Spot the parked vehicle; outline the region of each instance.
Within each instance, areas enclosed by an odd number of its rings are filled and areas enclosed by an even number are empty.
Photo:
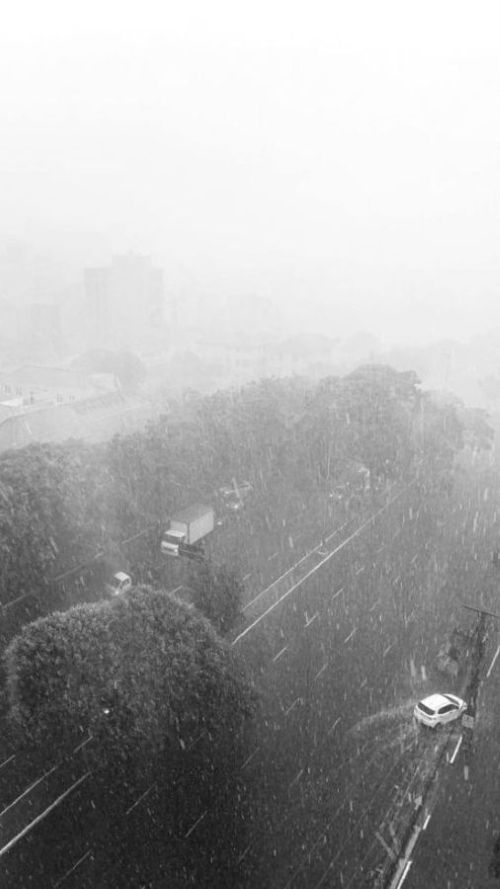
[[[179,512],[170,519],[169,526],[162,537],[161,550],[164,554],[177,557],[183,555],[198,557],[203,555],[202,541],[214,528],[215,519],[213,507],[201,505],[195,505]]]
[[[434,728],[440,725],[444,725],[457,719],[464,713],[467,708],[467,703],[457,696],[452,694],[443,694],[437,693],[431,695],[417,703],[414,709],[414,715],[417,721],[426,726]]]
[[[118,571],[106,585],[106,588],[109,594],[113,596],[121,595],[131,589],[132,585],[132,580],[130,576],[124,572]]]
[[[238,511],[243,507],[245,498],[253,491],[253,487],[250,482],[246,481],[239,483],[233,480],[233,486],[224,486],[219,489],[219,493],[223,501],[226,508],[232,511]]]

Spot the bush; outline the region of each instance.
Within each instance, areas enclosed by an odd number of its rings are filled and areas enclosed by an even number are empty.
[[[214,738],[227,732],[237,735],[252,707],[249,690],[239,675],[229,647],[218,637],[211,625],[192,608],[168,594],[139,586],[125,596],[95,604],[79,605],[65,612],[57,612],[26,626],[10,644],[5,655],[8,697],[12,724],[25,742],[67,745],[79,733],[86,731],[112,743],[113,755],[157,754],[166,749],[187,749],[201,731]],[[108,745],[100,746],[101,753]]]
[[[189,583],[192,593],[193,604],[212,622],[217,631],[224,635],[228,633],[241,615],[241,606],[243,595],[243,582],[238,573],[225,566],[216,566],[208,560],[197,564],[191,571]]]

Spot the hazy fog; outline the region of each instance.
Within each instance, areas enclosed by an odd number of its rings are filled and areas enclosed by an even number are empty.
[[[493,0],[473,4],[459,0],[306,3],[270,2],[97,3],[75,4],[49,2],[9,4],[0,35],[0,242],[24,239],[73,271],[129,249],[151,254],[164,271],[167,296],[194,301],[213,329],[219,313],[238,318],[240,301],[255,307],[264,333],[267,325],[323,332],[331,336],[367,329],[387,342],[468,336],[500,325],[499,269],[500,10]]]

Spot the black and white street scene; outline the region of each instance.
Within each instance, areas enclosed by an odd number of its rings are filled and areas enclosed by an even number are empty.
[[[415,5],[389,0],[286,0],[157,2],[23,0],[4,9],[0,37],[0,875],[1,889],[493,889],[500,886],[500,365],[500,6],[492,0],[425,0]]]

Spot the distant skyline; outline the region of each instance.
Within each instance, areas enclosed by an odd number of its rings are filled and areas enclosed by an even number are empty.
[[[448,338],[464,339],[500,326],[499,183],[500,107],[500,6],[491,0],[471,4],[462,0],[426,0],[414,7],[393,0],[314,3],[257,2],[246,8],[235,2],[188,0],[171,8],[154,3],[89,2],[79,9],[53,0],[41,5],[32,1],[9,7],[0,36],[0,108],[3,125],[0,143],[0,241],[23,239],[60,261],[98,262],[129,249],[151,255],[164,270],[167,294],[209,304],[211,322],[240,314],[240,301],[254,293],[273,319],[283,318],[287,333],[305,329],[341,336],[367,329],[388,345]],[[265,335],[267,317],[259,319]]]

